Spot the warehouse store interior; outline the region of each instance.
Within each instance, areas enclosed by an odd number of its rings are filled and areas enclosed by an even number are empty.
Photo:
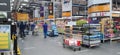
[[[0,55],[120,55],[120,8],[120,0],[0,0]]]

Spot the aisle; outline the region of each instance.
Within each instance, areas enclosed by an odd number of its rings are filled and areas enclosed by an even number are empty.
[[[24,41],[21,41],[20,38],[18,42],[21,44],[19,44],[21,48],[22,54],[25,55],[41,55],[39,54],[44,55],[70,55],[71,53],[70,54],[71,50],[67,49],[64,49],[62,46],[62,41],[60,41],[61,39],[61,37],[54,38],[50,38],[50,37],[46,39],[44,39],[42,34],[39,35],[41,36],[32,36],[30,35],[26,37]]]
[[[100,46],[100,47],[88,49],[89,48],[85,48],[83,47],[81,51],[77,51],[75,52],[68,48],[63,48],[62,45],[62,40],[61,36],[54,38],[50,38],[50,37],[46,39],[44,39],[42,34],[38,35],[40,36],[32,36],[30,35],[26,37],[24,41],[19,40],[21,39],[18,40],[20,48],[21,48],[22,55],[120,55],[120,48],[119,50],[120,46],[120,43],[115,43],[117,42],[113,43],[110,47],[110,44],[109,43],[105,43]]]

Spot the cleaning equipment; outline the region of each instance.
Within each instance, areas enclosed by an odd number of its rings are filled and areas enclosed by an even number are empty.
[[[86,28],[88,30],[86,31],[85,31],[82,37],[83,37],[82,40],[82,45],[88,46],[89,48],[97,46],[100,46],[101,40],[101,38],[103,38],[101,34],[99,33],[101,33],[99,27],[100,29],[100,24],[85,24],[84,23],[83,28]]]

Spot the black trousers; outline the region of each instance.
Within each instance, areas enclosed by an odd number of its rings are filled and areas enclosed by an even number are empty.
[[[24,31],[20,31],[20,37],[23,38],[25,37],[25,32]]]
[[[14,41],[14,54],[17,55],[17,36],[16,39]]]

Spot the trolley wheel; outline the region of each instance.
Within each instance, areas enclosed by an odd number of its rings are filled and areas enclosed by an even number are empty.
[[[76,48],[73,48],[73,51],[76,51]]]
[[[81,49],[82,48],[77,49],[80,51]]]
[[[63,42],[63,48],[65,48],[65,44]]]
[[[91,48],[91,46],[88,46],[88,48]]]

